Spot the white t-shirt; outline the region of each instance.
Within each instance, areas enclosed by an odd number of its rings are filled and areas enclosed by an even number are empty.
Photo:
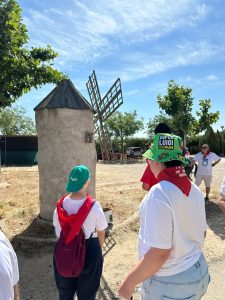
[[[10,243],[0,229],[0,300],[13,300],[14,298],[14,292],[13,287],[18,283],[19,279],[19,275],[17,257]]]
[[[140,212],[139,251],[139,260],[149,251],[151,247],[162,249],[172,249],[169,258],[161,268],[155,275],[160,276],[168,276],[176,274],[186,270],[197,262],[201,254],[204,243],[204,233],[207,228],[204,198],[202,193],[196,185],[192,183],[191,191],[188,197],[184,195],[182,191],[173,184],[167,181],[162,181],[152,187],[148,194],[144,198],[140,207]]]
[[[92,206],[91,210],[86,219],[83,225],[83,228],[86,238],[89,238],[94,231],[94,233],[91,237],[96,237],[97,235],[96,230],[101,231],[105,230],[108,226],[107,221],[101,206],[99,202],[95,201],[94,205]],[[85,200],[85,198],[80,200],[74,200],[67,196],[63,201],[63,207],[65,211],[66,211],[68,215],[76,214],[83,204]],[[59,237],[61,232],[61,227],[58,218],[57,209],[55,209],[53,217],[53,224],[55,228],[55,232],[57,237]]]
[[[221,194],[225,196],[225,178],[224,176],[221,188]]]
[[[216,161],[220,160],[220,157],[214,153],[212,152],[210,152],[204,159],[204,155],[200,152],[195,155],[194,160],[198,162],[198,167],[197,174],[202,175],[212,175],[212,163]]]

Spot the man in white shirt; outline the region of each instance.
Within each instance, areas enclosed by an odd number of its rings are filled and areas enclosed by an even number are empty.
[[[191,164],[192,167],[197,161],[198,165],[198,168],[195,183],[198,187],[201,183],[203,179],[205,184],[206,190],[206,195],[205,200],[209,200],[209,196],[212,179],[212,167],[213,167],[219,163],[221,159],[219,156],[212,152],[210,152],[209,145],[205,144],[203,144],[201,148],[201,152],[197,153],[194,158],[193,162]]]
[[[19,295],[18,291],[17,284],[19,280],[19,275],[17,257],[14,251],[12,246],[1,230],[0,231],[0,300],[19,300]]]

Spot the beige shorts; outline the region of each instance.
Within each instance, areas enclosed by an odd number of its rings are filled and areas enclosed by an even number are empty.
[[[201,183],[203,179],[204,181],[206,188],[210,188],[212,180],[212,175],[204,175],[196,174],[196,178],[195,183],[198,187]]]

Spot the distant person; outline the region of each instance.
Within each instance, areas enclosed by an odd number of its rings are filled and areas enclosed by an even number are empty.
[[[153,185],[154,186],[157,183],[159,182],[152,172],[149,165],[147,163],[147,165],[140,181],[142,182],[142,187],[145,191],[149,191]],[[160,133],[171,133],[171,131],[169,127],[164,123],[159,123],[156,127],[154,131],[155,134]]]
[[[210,152],[209,145],[207,144],[203,144],[201,148],[201,152],[197,153],[194,158],[194,159],[190,165],[191,166],[193,166],[197,161],[198,165],[195,183],[198,187],[201,183],[203,179],[206,189],[206,193],[205,200],[209,200],[209,195],[211,186],[212,178],[212,167],[213,167],[218,164],[221,160],[219,156],[212,152]]]
[[[221,210],[225,212],[225,178],[224,176],[223,180],[220,193],[220,197],[219,206],[221,209]]]
[[[94,300],[100,284],[100,279],[102,274],[103,260],[101,249],[104,243],[105,235],[105,230],[108,225],[100,203],[92,199],[86,192],[90,179],[90,174],[89,169],[85,166],[81,165],[73,168],[70,173],[66,188],[69,195],[63,196],[57,203],[57,207],[54,213],[53,219],[53,223],[58,240],[56,244],[54,255],[54,268],[56,285],[59,293],[59,300],[73,300],[76,293],[78,300]]]
[[[18,266],[17,257],[11,244],[1,230],[0,231],[0,300],[19,300],[19,296],[18,287],[17,285],[19,280],[19,273]]]
[[[189,179],[192,180],[191,178],[191,174],[194,166],[189,165],[191,164],[190,157],[190,153],[187,147],[184,147],[185,157],[189,163],[189,164],[185,166],[185,171]]]
[[[188,161],[190,158],[190,153],[188,148],[186,147],[184,147],[185,155],[185,157]]]
[[[160,133],[155,135],[152,147],[143,155],[146,159],[159,183],[153,186],[143,199],[140,208],[140,224],[138,248],[139,256],[139,261],[133,269],[127,276],[119,288],[119,295],[128,300],[130,300],[134,291],[136,286],[141,282],[141,300],[151,300],[200,299],[206,292],[209,282],[208,266],[202,251],[207,228],[204,199],[201,191],[195,184],[191,182],[187,176],[183,167],[187,163],[182,148],[182,139],[174,135]]]

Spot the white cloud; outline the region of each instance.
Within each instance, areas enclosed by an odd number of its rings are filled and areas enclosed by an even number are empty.
[[[173,46],[173,49],[166,48],[162,48],[160,53],[150,54],[145,53],[141,52],[132,53],[124,57],[125,65],[121,70],[111,70],[107,71],[103,70],[101,73],[106,79],[108,76],[112,77],[117,75],[115,74],[120,74],[120,78],[124,81],[129,81],[141,79],[162,72],[169,70],[176,67],[184,66],[201,64],[210,60],[216,57],[224,58],[225,48],[221,46],[222,47],[217,47],[209,42],[207,41],[202,41],[194,44],[189,42],[183,42],[182,45],[178,44]],[[209,80],[215,80],[215,77],[210,77],[206,78]]]
[[[219,77],[215,75],[211,74],[212,75],[209,75],[205,78],[209,81],[215,81],[219,80]]]
[[[144,0],[140,2],[139,0],[115,0],[83,1],[73,0],[65,2],[63,6],[61,1],[56,0],[54,8],[47,8],[45,3],[42,4],[45,8],[39,11],[31,9],[24,19],[29,31],[32,45],[41,45],[50,44],[59,54],[58,65],[65,66],[72,63],[83,64],[92,63],[110,55],[115,52],[119,54],[122,44],[124,48],[134,44],[137,45],[141,42],[155,40],[183,27],[188,26],[192,26],[202,19],[206,17],[209,9],[206,5],[202,4],[200,0],[184,0],[180,1],[170,0]]]

